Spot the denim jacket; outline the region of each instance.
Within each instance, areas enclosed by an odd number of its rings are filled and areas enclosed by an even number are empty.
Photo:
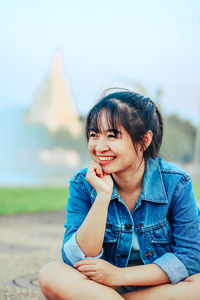
[[[176,166],[167,162],[160,158],[154,159],[150,158],[147,162],[143,179],[143,184],[142,191],[136,203],[136,205],[131,214],[126,205],[114,185],[113,191],[108,209],[108,213],[106,227],[103,244],[103,249],[97,257],[105,260],[119,267],[126,267],[129,259],[132,247],[133,232],[135,231],[137,235],[140,248],[140,255],[144,264],[154,263],[160,267],[166,273],[172,283],[176,283],[184,279],[190,275],[200,272],[200,213],[195,200],[192,185],[191,179],[187,173]],[[90,184],[85,179],[87,169],[82,169],[75,174],[70,181],[69,192],[69,196],[67,206],[67,216],[65,226],[66,229],[63,242],[62,253],[63,261],[70,265],[86,257],[76,241],[76,232],[84,220],[96,197],[96,192]]]

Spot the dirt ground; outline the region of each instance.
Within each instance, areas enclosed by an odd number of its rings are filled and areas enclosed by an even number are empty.
[[[59,211],[55,212],[46,212],[29,214],[25,214],[9,216],[0,216],[0,296],[0,300],[43,300],[45,299],[40,291],[37,278],[38,273],[42,266],[51,261],[56,260],[61,260],[61,247],[64,233],[65,211]]]
[[[43,265],[53,260],[61,260],[61,248],[64,231],[65,211],[59,211],[57,212],[46,212],[29,214],[25,214],[9,216],[0,216],[0,296],[0,300],[45,300],[39,288],[37,277],[39,271]]]

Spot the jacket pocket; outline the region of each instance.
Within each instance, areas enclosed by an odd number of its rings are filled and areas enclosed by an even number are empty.
[[[172,250],[171,246],[173,241],[171,229],[169,224],[167,221],[159,224],[157,224],[154,226],[152,226],[152,228],[148,233],[148,237],[149,241],[154,249],[158,256],[160,256],[166,253],[167,252],[172,252]]]

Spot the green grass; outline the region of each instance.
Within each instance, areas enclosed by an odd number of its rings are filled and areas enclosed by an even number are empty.
[[[198,183],[194,183],[193,186],[195,195],[197,200],[200,200],[200,184]]]
[[[0,188],[0,215],[4,215],[20,213],[25,213],[47,211],[58,210],[65,209],[66,204],[68,195],[68,189],[63,187],[42,187],[40,188]]]
[[[42,187],[40,188],[0,188],[0,215],[5,215],[22,213],[26,213],[57,210],[65,209],[68,196],[68,189],[63,187]],[[197,200],[200,200],[200,184],[194,184],[194,189],[195,195]],[[200,203],[200,201],[197,202]]]

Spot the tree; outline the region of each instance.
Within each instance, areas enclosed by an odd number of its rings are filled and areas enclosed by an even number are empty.
[[[190,121],[182,119],[177,114],[173,114],[165,117],[164,137],[163,141],[162,152],[166,159],[181,163],[188,163],[193,161],[194,155],[195,142],[196,128],[192,125]]]

